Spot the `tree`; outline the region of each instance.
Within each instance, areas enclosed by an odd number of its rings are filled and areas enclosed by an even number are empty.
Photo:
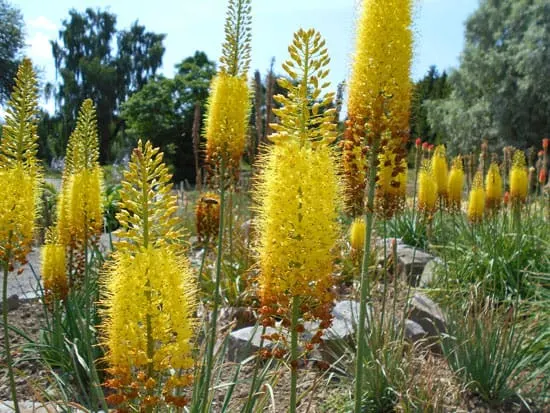
[[[122,106],[122,117],[127,125],[126,133],[135,141],[140,138],[150,139],[154,146],[159,146],[165,153],[166,162],[172,170],[177,180],[186,179],[195,182],[195,170],[193,156],[193,129],[201,130],[202,125],[196,125],[196,114],[197,106],[202,113],[208,94],[208,88],[215,71],[215,64],[209,60],[204,52],[196,52],[193,56],[186,58],[176,66],[178,73],[173,79],[162,77],[152,79],[139,91],[131,96]],[[201,124],[202,119],[199,115],[198,119]]]
[[[73,9],[69,13],[69,18],[63,21],[63,27],[59,33],[59,42],[51,42],[57,72],[62,80],[56,94],[62,117],[68,125],[67,130],[73,129],[79,107],[86,98],[91,98],[96,105],[100,144],[100,159],[103,164],[109,160],[109,150],[112,137],[116,135],[121,125],[116,116],[121,104],[133,93],[146,84],[147,80],[155,75],[162,62],[164,47],[161,43],[166,35],[146,32],[145,27],[135,22],[128,31],[116,31],[116,16],[108,12],[87,8],[83,14]],[[118,47],[114,50],[113,45],[116,38]]]
[[[8,100],[13,88],[15,76],[21,59],[21,51],[24,46],[24,26],[23,17],[19,9],[13,6],[8,2],[4,0],[0,0],[0,95],[0,104]]]
[[[448,77],[445,71],[440,75],[435,65],[431,66],[424,78],[414,84],[411,105],[411,115],[410,124],[412,141],[419,137],[423,140],[431,143],[435,143],[440,140],[430,126],[427,117],[427,109],[423,102],[431,100],[446,98],[450,95],[451,90],[448,81]]]
[[[466,22],[466,42],[460,61],[460,67],[450,75],[449,80],[453,90],[449,98],[427,103],[429,122],[433,129],[447,139],[452,149],[464,151],[479,145],[485,138],[494,150],[506,145],[512,145],[521,148],[539,144],[540,137],[550,135],[550,54],[548,50],[550,43],[550,3],[546,0],[482,0],[478,9]]]

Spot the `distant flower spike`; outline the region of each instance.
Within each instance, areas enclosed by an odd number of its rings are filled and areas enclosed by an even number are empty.
[[[250,65],[251,37],[251,0],[229,0],[227,15],[225,25],[225,37],[219,71],[212,81],[207,106],[204,133],[206,140],[206,157],[205,162],[209,169],[210,177],[218,175],[221,171],[222,164],[225,173],[235,181],[238,179],[241,158],[245,148],[251,104],[251,94],[247,82],[247,73]]]
[[[502,202],[503,192],[503,185],[499,167],[496,162],[492,162],[488,170],[485,182],[486,199],[486,203],[487,209],[491,211],[495,210],[499,208]]]
[[[512,165],[510,171],[509,183],[510,189],[510,200],[513,205],[517,205],[525,202],[528,194],[528,174],[524,152],[516,150],[513,156]]]
[[[42,260],[41,274],[44,282],[45,297],[48,304],[52,305],[54,301],[64,300],[68,292],[68,282],[66,273],[67,269],[66,267],[65,246],[59,243],[55,236],[55,233],[48,231],[45,244],[42,248],[41,256]]]
[[[462,159],[460,156],[454,158],[448,178],[448,208],[452,211],[460,211],[461,208],[462,194],[464,183],[464,173]]]
[[[437,192],[439,199],[446,200],[448,193],[448,165],[447,163],[445,145],[438,145],[435,149],[434,153],[431,159],[431,166],[435,180],[437,188]]]
[[[424,160],[418,175],[418,207],[420,211],[431,215],[437,208],[437,185],[433,176],[433,171],[428,160]]]
[[[468,207],[467,214],[470,221],[474,223],[480,222],[483,218],[484,211],[485,207],[485,194],[483,186],[483,179],[481,171],[478,171],[475,175],[469,197]]]

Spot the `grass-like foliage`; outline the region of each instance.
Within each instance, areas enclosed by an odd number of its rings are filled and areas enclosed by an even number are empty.
[[[488,302],[479,312],[471,309],[465,317],[463,309],[448,309],[448,331],[442,341],[443,352],[450,366],[467,389],[476,394],[492,405],[501,405],[521,397],[521,389],[528,383],[533,381],[537,378],[525,370],[532,365],[533,357],[532,347],[539,339],[533,340],[519,324],[513,306],[507,310],[497,307],[492,302]],[[544,372],[539,371],[540,378],[544,377]]]

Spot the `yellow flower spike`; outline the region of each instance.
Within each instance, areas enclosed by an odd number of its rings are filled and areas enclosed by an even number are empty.
[[[259,286],[262,305],[269,309],[269,305],[282,306],[288,318],[291,311],[287,304],[295,297],[300,297],[302,316],[307,308],[315,318],[324,318],[329,312],[323,311],[332,301],[330,290],[332,283],[333,249],[338,236],[337,213],[340,198],[339,183],[333,150],[328,144],[334,140],[333,110],[325,110],[333,96],[323,91],[329,84],[324,80],[328,75],[327,65],[329,60],[324,41],[315,30],[299,30],[295,35],[290,51],[290,60],[283,65],[289,76],[296,76],[295,82],[279,81],[280,85],[289,91],[288,98],[277,97],[284,105],[278,113],[280,120],[275,133],[270,138],[274,143],[261,159],[262,171],[255,189],[255,198],[258,204],[255,226],[259,235],[257,249],[260,267]]]
[[[206,163],[211,169],[210,174],[217,174],[222,164],[231,177],[237,181],[240,167],[240,161],[245,148],[251,104],[251,93],[247,83],[247,74],[250,63],[251,39],[251,0],[229,0],[225,28],[225,41],[222,48],[222,55],[220,59],[220,72],[212,79],[206,112],[204,134],[206,138]]]
[[[68,292],[68,282],[66,274],[66,269],[65,246],[59,243],[54,234],[48,232],[45,245],[42,247],[41,256],[41,273],[44,284],[45,296],[48,304],[65,299]]]
[[[354,53],[351,76],[349,82],[348,120],[344,137],[343,150],[343,160],[346,183],[346,207],[352,215],[362,214],[366,175],[366,142],[371,148],[375,139],[381,139],[380,148],[388,145],[381,136],[388,131],[392,142],[391,149],[397,156],[396,164],[400,165],[402,160],[406,155],[403,145],[408,138],[411,88],[410,73],[412,58],[412,0],[363,0],[361,14],[357,23],[356,49]]]
[[[225,168],[235,174],[239,171],[240,160],[244,151],[248,127],[248,119],[250,112],[250,91],[248,87],[246,77],[234,77],[222,71],[212,80],[211,91],[208,101],[204,132],[206,137],[206,162],[219,168],[223,160]]]
[[[140,141],[134,150],[122,182],[121,199],[121,211],[117,216],[121,225],[118,235],[121,239],[111,261],[106,268],[105,280],[104,315],[102,326],[103,342],[107,348],[106,358],[112,376],[111,383],[116,383],[117,379],[130,381],[127,376],[146,384],[146,392],[138,397],[139,406],[153,404],[162,408],[176,401],[181,402],[181,386],[174,386],[162,394],[155,390],[164,388],[164,384],[177,382],[179,377],[187,377],[195,362],[192,355],[193,341],[196,324],[193,314],[196,308],[196,282],[182,246],[183,231],[179,220],[176,215],[178,197],[172,194],[171,176],[162,161],[163,155],[148,142],[144,143]]]
[[[452,211],[460,211],[461,208],[462,194],[464,183],[464,173],[462,159],[459,155],[453,159],[451,169],[449,173],[447,190],[448,194],[448,208]]]
[[[431,166],[434,178],[436,183],[437,189],[437,193],[439,198],[445,200],[448,194],[448,165],[447,163],[445,146],[439,144],[435,149],[434,153],[431,159]]]
[[[486,200],[486,205],[489,210],[495,210],[499,208],[501,204],[503,195],[503,185],[498,164],[496,162],[492,162],[488,170],[485,182]]]
[[[350,228],[350,241],[352,249],[356,251],[362,251],[364,246],[365,231],[366,225],[363,217],[359,217],[354,219]]]
[[[433,172],[430,163],[425,159],[418,174],[418,207],[420,211],[429,214],[433,213],[437,207],[437,185],[433,176]]]
[[[480,222],[483,218],[484,211],[485,205],[485,192],[483,186],[483,179],[481,171],[478,171],[474,177],[472,187],[470,191],[469,198],[467,214],[470,221],[474,223]]]
[[[178,254],[185,253],[185,235],[181,220],[176,214],[178,208],[176,195],[172,194],[171,175],[163,161],[163,154],[159,148],[154,148],[149,141],[144,143],[140,140],[132,153],[128,167],[123,176],[122,187],[120,193],[120,212],[116,215],[121,227],[117,232],[120,241],[115,243],[117,250],[127,250],[132,253],[150,245],[157,247],[168,247]]]
[[[36,76],[33,70],[31,61],[25,57],[18,69],[13,92],[7,104],[5,123],[2,127],[2,139],[0,143],[0,185],[2,192],[0,199],[0,261],[7,262],[9,257],[8,267],[12,268],[16,262],[24,263],[33,241],[36,219],[38,215],[42,171],[36,159],[38,145],[37,139],[38,90]]]
[[[195,211],[196,224],[197,234],[200,241],[213,240],[217,235],[219,231],[220,213],[220,197],[215,193],[208,192],[203,194],[198,200],[196,204]]]
[[[528,174],[524,152],[516,150],[513,156],[512,166],[510,170],[509,182],[510,190],[510,199],[512,204],[516,204],[524,203],[527,197],[528,191]]]

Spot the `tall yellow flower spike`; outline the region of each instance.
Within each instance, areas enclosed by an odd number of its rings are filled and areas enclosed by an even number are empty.
[[[485,205],[485,192],[483,186],[483,179],[481,171],[478,171],[474,177],[472,187],[470,191],[469,198],[467,214],[470,221],[475,223],[480,222],[483,218],[484,211]]]
[[[492,162],[488,170],[485,182],[486,201],[486,205],[489,210],[495,210],[499,208],[501,204],[502,200],[503,192],[503,185],[498,164],[496,162]]]
[[[5,123],[2,127],[2,139],[0,143],[0,185],[2,192],[0,199],[0,260],[11,270],[16,262],[22,263],[26,262],[26,255],[30,252],[34,233],[40,196],[40,183],[42,179],[42,172],[36,158],[38,145],[37,139],[38,90],[36,76],[33,70],[31,61],[25,58],[19,67],[15,81],[15,86],[7,106]]]
[[[464,173],[462,159],[459,155],[453,159],[453,160],[450,172],[449,172],[447,189],[448,195],[448,208],[452,211],[460,211],[461,208],[462,194],[464,183]]]
[[[366,160],[367,148],[364,142],[372,148],[375,140],[380,139],[380,149],[385,147],[396,155],[395,166],[401,166],[401,161],[406,155],[404,144],[408,138],[411,90],[410,71],[412,59],[412,33],[411,29],[412,17],[412,0],[363,0],[361,14],[357,23],[356,48],[353,59],[351,77],[349,83],[348,120],[344,137],[343,160],[346,183],[346,202],[348,211],[353,215],[362,214],[367,172]],[[383,137],[384,133],[389,131],[388,138]]]
[[[295,296],[300,298],[300,315],[323,319],[321,329],[330,326],[330,316],[333,256],[332,251],[338,237],[337,210],[340,194],[333,149],[328,144],[334,140],[333,111],[325,107],[332,99],[322,92],[328,84],[322,80],[328,75],[328,55],[320,34],[312,30],[296,32],[290,49],[290,59],[283,66],[295,82],[279,81],[289,91],[288,98],[276,97],[284,105],[278,113],[281,121],[271,139],[275,144],[271,146],[261,160],[263,171],[256,186],[255,197],[259,205],[255,226],[259,234],[257,249],[260,267],[259,285],[264,325],[274,325],[274,314],[282,311],[290,318],[290,303]],[[321,336],[316,335],[315,343]]]
[[[193,339],[196,322],[193,316],[196,306],[196,283],[180,243],[183,234],[176,215],[177,197],[171,193],[170,175],[162,161],[162,153],[148,142],[144,144],[140,142],[132,154],[128,169],[123,178],[121,194],[121,211],[117,216],[121,225],[118,235],[122,238],[112,260],[107,266],[105,286],[106,293],[104,318],[102,327],[111,377],[105,384],[116,391],[108,399],[119,408],[127,408],[135,403],[142,407],[153,405],[162,409],[169,404],[181,408],[189,398],[182,393],[191,382],[190,369],[195,365],[192,355]]]
[[[420,211],[429,214],[433,213],[437,207],[437,185],[434,179],[431,166],[428,160],[424,160],[418,175],[418,207]]]
[[[433,174],[436,184],[438,197],[443,200],[446,200],[448,193],[448,165],[447,163],[445,146],[439,144],[435,149],[434,153],[431,159],[431,166]]]
[[[238,176],[241,158],[245,149],[247,132],[251,105],[250,91],[247,82],[247,74],[250,62],[251,36],[251,11],[250,0],[229,0],[228,9],[225,26],[225,39],[222,56],[220,60],[221,66],[219,73],[212,79],[210,95],[208,99],[204,132],[206,139],[206,163],[211,169],[211,174],[217,173],[223,164],[225,171],[236,180]]]
[[[509,182],[510,190],[510,199],[513,205],[517,205],[526,201],[528,190],[528,174],[524,152],[516,150],[513,156],[512,166],[510,170]]]
[[[99,148],[96,115],[93,103],[90,99],[86,99],[81,106],[76,127],[69,139],[67,150],[61,190],[58,198],[56,228],[56,237],[58,241],[69,248],[69,253],[72,257],[70,271],[74,270],[75,274],[80,275],[84,273],[86,263],[85,250],[90,245],[96,245],[103,228],[103,173],[98,161],[99,155]]]

